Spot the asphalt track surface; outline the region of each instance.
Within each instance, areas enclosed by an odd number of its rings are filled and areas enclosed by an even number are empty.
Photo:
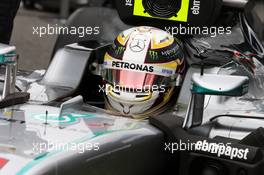
[[[40,26],[45,26],[49,25],[59,24],[58,14],[46,12],[35,10],[26,10],[21,6],[16,17],[14,27],[11,43],[13,45],[15,45],[20,56],[19,63],[19,69],[26,70],[42,69],[46,69],[49,63],[51,55],[57,36],[55,35],[46,35],[40,38],[38,35],[33,34],[33,27]]]

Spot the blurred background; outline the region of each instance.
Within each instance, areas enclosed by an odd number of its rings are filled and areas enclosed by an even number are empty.
[[[22,0],[21,4],[14,23],[13,36],[12,34],[11,44],[17,46],[17,51],[20,55],[19,64],[19,69],[25,70],[42,69],[46,69],[49,63],[52,52],[54,46],[56,41],[57,35],[47,35],[40,37],[37,35],[33,35],[33,27],[37,27],[51,25],[63,25],[66,21],[70,14],[79,8],[87,6],[111,6],[110,0]]]

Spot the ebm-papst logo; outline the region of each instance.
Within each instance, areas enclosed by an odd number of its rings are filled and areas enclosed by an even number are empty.
[[[231,143],[226,145],[222,143],[208,143],[205,139],[204,141],[200,141],[196,142],[195,146],[195,150],[198,151],[207,152],[215,155],[218,157],[223,157],[221,156],[227,157],[232,160],[235,158],[238,159],[242,159],[247,160],[248,158],[249,149],[241,149],[233,147],[231,147]]]
[[[200,13],[200,0],[194,0],[193,3],[193,7],[191,9],[193,14],[195,15],[199,15]]]

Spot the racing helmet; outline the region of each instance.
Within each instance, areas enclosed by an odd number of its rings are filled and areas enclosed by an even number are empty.
[[[240,14],[240,22],[243,33],[247,41],[252,48],[259,56],[264,57],[264,1],[262,0],[252,0],[254,1],[249,1],[245,7],[245,12]]]
[[[112,111],[116,111],[122,115],[135,117],[136,116],[150,116],[161,112],[170,99],[176,85],[180,85],[180,80],[184,73],[185,66],[184,53],[178,40],[166,32],[157,28],[144,26],[136,27],[123,31],[114,41],[111,47],[107,51],[104,57],[104,67],[103,75],[106,85],[106,91],[105,95],[107,108]]]

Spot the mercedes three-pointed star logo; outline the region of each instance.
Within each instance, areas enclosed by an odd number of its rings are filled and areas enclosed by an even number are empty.
[[[130,44],[130,49],[134,52],[140,52],[144,50],[145,46],[145,42],[141,39],[134,39]]]

